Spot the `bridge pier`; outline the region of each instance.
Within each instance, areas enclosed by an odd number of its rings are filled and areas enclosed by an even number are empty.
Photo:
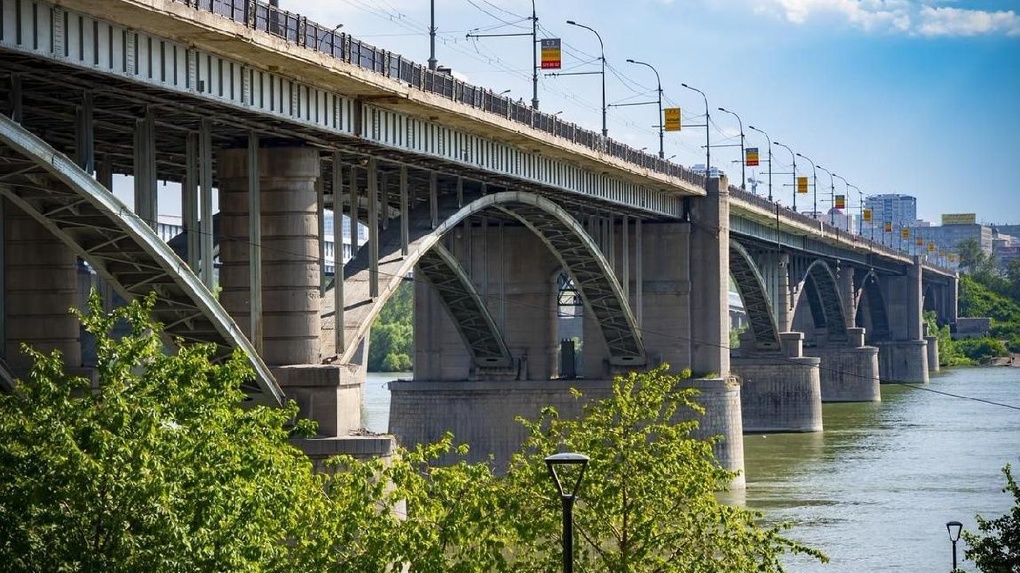
[[[864,346],[865,328],[847,328],[848,340],[847,345],[825,345],[811,348],[805,351],[807,355],[820,358],[821,402],[874,402],[881,401],[879,370],[879,348],[871,346]]]
[[[252,245],[249,214],[251,186],[248,162],[250,151],[246,148],[220,150],[218,165],[221,219],[220,268],[221,302],[246,335],[258,345],[261,337],[261,354],[287,395],[298,402],[302,415],[318,422],[320,434],[327,436],[344,435],[359,428],[362,391],[365,374],[365,364],[321,365],[320,273],[318,219],[316,179],[321,175],[318,150],[304,147],[272,147],[258,150],[261,239],[258,251],[261,265],[261,310],[256,307],[254,324],[262,331],[253,338],[251,271]]]
[[[75,370],[82,365],[79,322],[68,310],[79,307],[77,261],[75,253],[47,229],[28,214],[4,198],[0,203],[0,222],[2,226],[2,268],[0,272],[2,295],[0,333],[4,340],[3,355],[16,378],[26,376],[32,365],[32,360],[20,350],[20,344],[25,343],[45,354],[57,349],[62,355],[66,366]]]
[[[803,333],[797,332],[779,333],[782,344],[782,353],[770,352],[757,354],[748,351],[745,356],[732,358],[733,370],[740,378],[740,401],[743,433],[812,432],[823,430],[819,373],[819,358],[803,356]],[[753,345],[748,338],[748,346]]]
[[[881,381],[891,383],[911,383],[926,384],[929,380],[929,367],[927,343],[923,336],[923,322],[922,271],[921,258],[915,255],[913,263],[908,266],[906,276],[887,277],[884,284],[892,340],[879,342],[879,364]]]

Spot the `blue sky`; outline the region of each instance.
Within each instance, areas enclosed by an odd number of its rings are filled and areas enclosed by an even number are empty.
[[[593,33],[564,23],[569,18],[599,31],[606,45],[608,104],[654,100],[655,78],[650,69],[625,62],[629,58],[653,64],[661,76],[666,106],[682,107],[686,122],[703,123],[704,105],[700,95],[680,87],[684,82],[705,92],[712,110],[712,144],[739,144],[737,121],[716,109],[721,106],[740,114],[749,146],[757,146],[766,158],[765,138],[747,129],[749,124],[840,175],[867,194],[904,193],[917,196],[919,217],[937,222],[941,213],[976,212],[981,222],[1020,223],[1020,161],[1015,156],[1020,113],[1020,2],[999,0],[632,0],[626,1],[536,0],[541,37],[560,37],[564,43],[563,71],[597,71],[598,41]],[[437,59],[465,80],[531,101],[531,51],[528,37],[465,39],[466,32],[507,33],[530,31],[529,0],[436,0]],[[424,0],[280,0],[281,6],[324,24],[344,24],[343,32],[424,63],[428,58],[429,2]],[[600,76],[539,77],[540,108],[596,131],[601,127]],[[608,129],[612,138],[657,153],[656,105],[609,108]],[[704,162],[704,130],[692,129],[666,134],[665,153],[686,166]],[[713,148],[713,160],[739,185],[739,147]],[[773,176],[773,194],[789,205],[789,175]],[[774,172],[790,172],[789,152],[774,147]],[[819,170],[819,207],[828,196],[829,177]],[[810,175],[808,163],[797,161],[801,175]],[[765,181],[765,164],[752,174]],[[856,191],[852,191],[851,206],[857,207]]]

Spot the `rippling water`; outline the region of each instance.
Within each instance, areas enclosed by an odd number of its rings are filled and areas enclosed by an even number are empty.
[[[951,569],[951,547],[944,523],[959,519],[967,529],[975,530],[974,514],[995,517],[1009,510],[1013,500],[1000,491],[1004,483],[999,469],[1008,461],[1020,467],[1020,411],[934,391],[1020,406],[1020,368],[957,369],[932,379],[926,390],[883,384],[881,404],[824,404],[824,433],[745,436],[744,443],[747,491],[732,495],[732,499],[764,512],[770,521],[790,521],[795,525],[787,534],[825,552],[833,560],[827,566],[794,557],[789,560],[789,571],[840,573],[868,571],[932,572]],[[389,399],[384,383],[410,374],[372,374],[366,382],[364,420],[367,429],[383,432],[387,430]],[[958,552],[962,561],[962,540]]]

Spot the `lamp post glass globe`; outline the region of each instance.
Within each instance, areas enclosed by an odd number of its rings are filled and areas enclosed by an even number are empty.
[[[562,503],[562,541],[563,551],[562,560],[564,573],[573,573],[573,563],[572,559],[573,549],[573,505],[589,460],[588,456],[582,454],[567,452],[549,455],[544,460],[560,495]],[[563,478],[568,476],[560,476],[560,470],[572,468],[571,474],[577,474],[565,483]]]
[[[954,572],[957,568],[957,553],[956,546],[961,534],[962,528],[962,523],[954,520],[946,523],[946,527],[952,544],[952,562]]]

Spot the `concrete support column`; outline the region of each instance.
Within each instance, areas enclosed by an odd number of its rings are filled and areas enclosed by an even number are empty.
[[[26,213],[8,201],[3,200],[3,252],[4,302],[4,355],[15,376],[25,376],[33,363],[18,347],[23,342],[42,352],[61,351],[66,366],[73,369],[82,366],[79,321],[69,313],[69,309],[79,307],[77,284],[77,259],[74,252]]]
[[[642,286],[643,320],[642,329],[643,339],[650,363],[654,365],[668,362],[673,372],[679,372],[691,364],[691,345],[685,342],[691,340],[691,317],[690,236],[691,224],[673,223],[644,223],[646,233],[639,256],[644,260]]]
[[[929,374],[932,373],[936,373],[940,371],[939,358],[939,346],[937,336],[930,335],[926,323],[924,326],[924,339],[927,343],[927,358]]]
[[[848,341],[846,345],[840,345],[812,348],[810,354],[820,359],[821,402],[876,402],[881,400],[878,357],[879,351],[878,347],[865,346],[865,328],[852,327],[847,329]]]
[[[856,326],[857,307],[856,303],[854,279],[854,268],[843,264],[840,269],[837,276],[837,286],[843,305],[843,310],[847,325],[851,327]]]
[[[691,199],[691,231],[690,274],[692,282],[691,297],[691,367],[696,377],[712,373],[716,376],[726,377],[729,373],[729,353],[728,349],[729,329],[728,306],[729,278],[729,202],[728,183],[725,177],[707,180],[707,197]]]
[[[905,383],[926,384],[929,380],[927,341],[923,340],[878,342],[880,378],[883,383]]]
[[[822,431],[821,395],[819,373],[819,358],[803,356],[803,346],[804,334],[799,332],[785,332],[780,334],[783,352],[732,358],[733,371],[740,380],[740,398],[743,433],[807,432]]]
[[[922,340],[923,307],[922,262],[921,257],[914,255],[913,263],[907,270],[907,340]]]
[[[948,298],[946,322],[951,325],[955,325],[957,321],[958,317],[959,280],[958,274],[950,279],[947,289],[948,289]]]
[[[780,252],[778,262],[778,285],[775,300],[776,300],[777,326],[780,332],[786,332],[791,330],[793,313],[791,306],[791,300],[790,277],[789,271],[790,265],[790,258],[789,254],[785,252]]]
[[[259,150],[261,203],[264,359],[270,366],[320,363],[320,314],[317,202],[315,182],[320,172],[318,152],[311,148],[292,147]],[[250,334],[248,153],[248,149],[230,149],[221,151],[219,159],[219,181],[222,237],[220,245],[222,304],[246,334]]]

